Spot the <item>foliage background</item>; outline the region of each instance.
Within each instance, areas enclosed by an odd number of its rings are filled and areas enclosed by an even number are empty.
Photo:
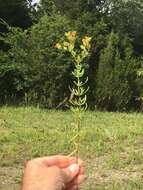
[[[79,33],[80,37],[86,34],[92,37],[92,45],[90,53],[90,57],[86,60],[85,65],[89,79],[90,90],[88,96],[89,109],[96,109],[112,111],[142,111],[142,95],[143,83],[142,78],[137,75],[138,70],[142,69],[143,39],[143,4],[141,0],[99,0],[78,0],[74,1],[64,0],[41,0],[40,4],[32,6],[31,1],[22,0],[4,1],[0,0],[0,91],[0,105],[11,104],[17,105],[26,104],[39,105],[48,108],[56,108],[67,109],[69,93],[68,86],[71,81],[72,62],[68,53],[60,52],[54,48],[55,43],[61,39],[66,31],[75,30]]]

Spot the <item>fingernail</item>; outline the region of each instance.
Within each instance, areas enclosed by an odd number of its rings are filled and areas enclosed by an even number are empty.
[[[77,173],[79,171],[79,167],[78,164],[71,164],[73,165],[69,166],[69,170],[73,173]]]

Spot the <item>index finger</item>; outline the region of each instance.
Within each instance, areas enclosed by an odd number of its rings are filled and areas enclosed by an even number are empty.
[[[47,166],[48,167],[52,166],[56,166],[60,168],[65,168],[72,164],[77,163],[77,158],[73,157],[66,156],[60,155],[54,155],[56,156],[51,156],[39,158],[35,159],[35,161],[36,161]]]

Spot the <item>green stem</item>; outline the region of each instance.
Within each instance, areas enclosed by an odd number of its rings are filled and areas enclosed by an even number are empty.
[[[80,135],[80,118],[81,120],[80,116],[81,112],[80,114],[81,108],[81,106],[79,106],[79,108],[77,116],[77,158],[79,158],[79,153],[80,155],[79,150],[80,152],[80,146],[79,148],[80,144],[80,138],[79,140],[80,136],[79,133]],[[78,84],[78,100],[80,97],[80,87]],[[80,82],[80,78],[78,76],[77,78],[77,84],[81,83]]]

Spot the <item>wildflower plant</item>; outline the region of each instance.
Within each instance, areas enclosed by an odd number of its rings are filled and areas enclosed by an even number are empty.
[[[76,47],[77,32],[75,31],[70,31],[65,33],[65,40],[61,43],[57,43],[55,46],[55,48],[69,52],[72,58],[74,65],[74,69],[72,72],[73,78],[73,87],[69,87],[71,94],[69,101],[70,103],[70,108],[73,113],[74,113],[75,121],[75,126],[74,131],[75,129],[75,135],[73,139],[72,139],[75,146],[75,148],[73,152],[69,155],[76,155],[78,158],[79,156],[80,144],[80,138],[81,122],[81,118],[82,112],[84,112],[87,108],[87,95],[86,95],[89,88],[88,86],[87,88],[88,77],[84,77],[85,71],[83,63],[84,59],[89,56],[90,45],[91,37],[85,36],[82,39],[82,44],[80,45],[80,49]]]

